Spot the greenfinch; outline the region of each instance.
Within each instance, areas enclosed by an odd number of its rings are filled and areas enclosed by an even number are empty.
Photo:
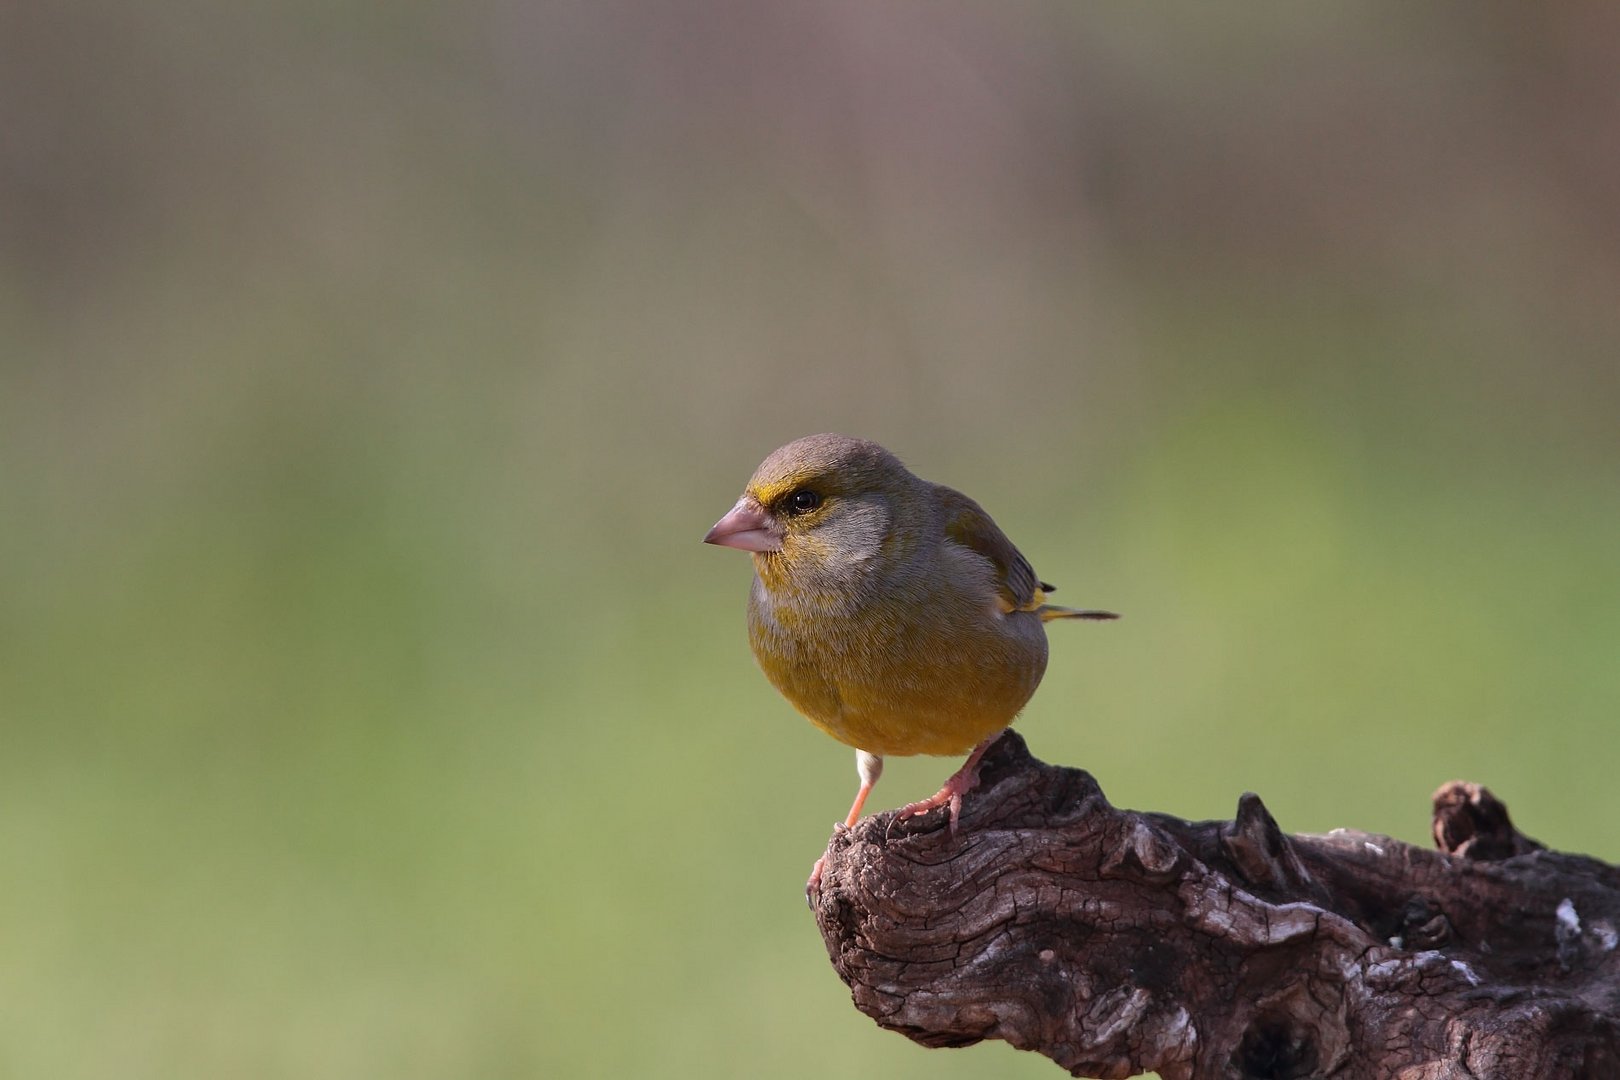
[[[970,755],[934,796],[903,807],[902,817],[946,806],[954,833],[964,794],[976,786],[981,758],[1033,695],[1049,659],[1044,623],[1056,619],[1114,619],[1112,612],[1064,608],[1046,602],[1053,587],[1041,581],[1021,553],[977,502],[951,488],[915,477],[895,455],[872,441],[823,433],[789,443],[764,458],[735,505],[704,537],[705,542],[752,552],[755,574],[747,606],[751,650],[770,683],[816,726],[856,750],[859,789],[844,825],[852,827],[881,772],[885,755]],[[819,860],[808,887],[818,886]]]

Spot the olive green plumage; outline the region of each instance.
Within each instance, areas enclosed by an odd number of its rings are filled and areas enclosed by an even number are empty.
[[[1046,591],[1027,560],[976,502],[953,489],[918,478],[890,453],[874,442],[831,434],[806,437],[772,452],[757,469],[737,506],[707,539],[752,550],[756,573],[748,604],[749,643],[768,680],[814,724],[842,742],[875,755],[961,754],[1005,728],[1030,699],[1047,666],[1046,620],[1113,617],[1048,605]]]

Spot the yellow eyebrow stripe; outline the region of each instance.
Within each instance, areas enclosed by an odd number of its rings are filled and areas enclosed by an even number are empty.
[[[768,506],[800,487],[812,478],[812,474],[805,470],[755,487],[751,492],[762,505]]]

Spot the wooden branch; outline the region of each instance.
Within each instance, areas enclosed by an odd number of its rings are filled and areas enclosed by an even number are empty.
[[[1155,1069],[1164,1079],[1333,1077],[1345,1080],[1620,1078],[1620,870],[1587,857],[1550,852],[1514,830],[1504,805],[1477,784],[1449,783],[1434,795],[1435,851],[1347,829],[1320,836],[1283,834],[1257,796],[1244,794],[1232,822],[1197,822],[1112,808],[1089,773],[1039,763],[1013,732],[991,750],[953,840],[939,812],[899,822],[890,812],[834,832],[814,909],[831,959],[862,1013],[926,1046],[961,1046],[992,1038],[1046,1055],[1076,1076],[1115,1078]]]

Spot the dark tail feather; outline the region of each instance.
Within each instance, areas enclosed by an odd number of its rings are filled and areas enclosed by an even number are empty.
[[[1043,605],[1036,610],[1043,622],[1070,618],[1102,621],[1119,619],[1119,615],[1112,612],[1100,610],[1084,610],[1074,609],[1052,605]]]

